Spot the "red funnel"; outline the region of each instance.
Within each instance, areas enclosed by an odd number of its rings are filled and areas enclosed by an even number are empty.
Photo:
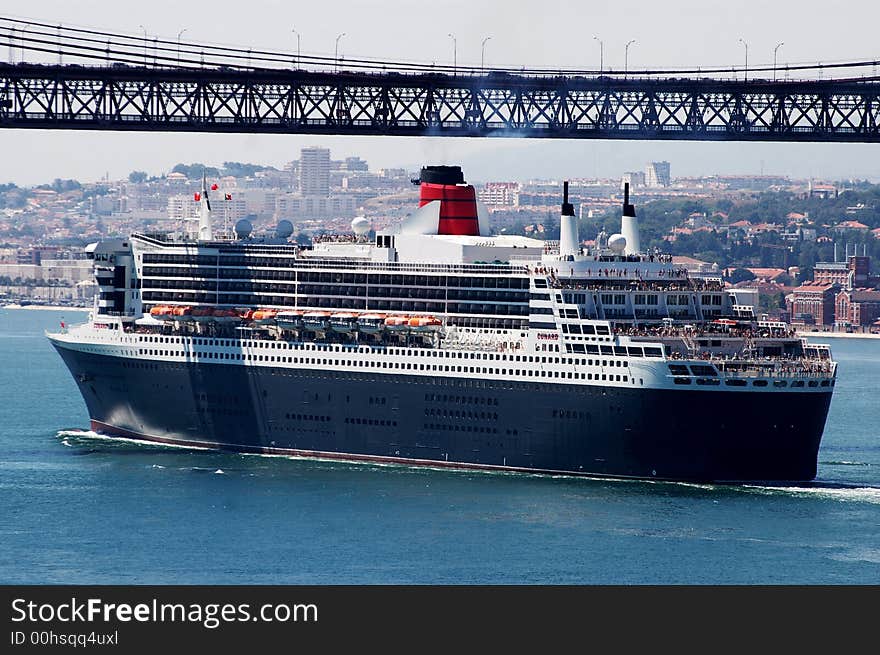
[[[438,234],[480,236],[475,191],[473,186],[465,184],[461,169],[457,166],[429,166],[422,168],[420,179],[420,207],[432,201],[439,200],[441,204],[439,218]]]

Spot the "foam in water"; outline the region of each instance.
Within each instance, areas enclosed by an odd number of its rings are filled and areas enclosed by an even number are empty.
[[[149,442],[124,437],[103,435],[90,430],[86,430],[68,429],[59,431],[56,436],[61,438],[63,444],[72,447],[85,444],[91,441],[95,441],[104,442],[110,444],[123,444],[146,448],[160,448],[158,449],[170,448],[186,450],[211,450],[213,449],[203,447],[166,443]]]
[[[866,502],[872,504],[880,504],[880,487],[864,486],[865,487],[827,486],[818,485],[809,487],[787,486],[783,487],[752,485],[743,485],[742,489],[747,492],[756,493],[764,495],[786,495],[807,498],[817,498],[847,502]]]
[[[523,473],[507,471],[492,471],[423,466],[414,467],[406,464],[375,462],[348,462],[344,464],[380,468],[407,468],[421,471],[432,470],[446,474],[511,475],[547,479],[569,479],[608,483],[663,485],[707,491],[728,491],[766,495],[775,495],[806,498],[818,498],[843,502],[863,502],[880,505],[880,487],[864,486],[835,486],[819,483],[808,486],[740,485],[684,482],[660,480],[623,479],[566,475],[547,476],[539,474]],[[174,448],[186,450],[208,450],[212,449],[172,444],[156,444],[120,437],[103,435],[90,430],[69,429],[60,431],[56,434],[65,446],[72,447],[86,445],[91,441],[125,444],[145,448]],[[324,462],[336,465],[340,464],[339,460],[314,456],[296,456],[281,454],[243,453],[248,456],[275,457],[292,460],[306,460]],[[191,466],[190,470],[222,475],[227,473],[222,469],[209,469]],[[840,461],[826,463],[836,465],[870,466],[861,462]],[[165,468],[153,464],[154,468]]]

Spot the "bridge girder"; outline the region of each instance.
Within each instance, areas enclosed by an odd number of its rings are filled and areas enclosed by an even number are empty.
[[[623,79],[572,77],[529,77],[501,74],[456,77],[440,74],[324,73],[270,70],[163,69],[0,64],[0,127],[13,128],[361,135],[696,140],[880,142],[880,83],[828,80],[809,82],[734,81],[705,79]]]

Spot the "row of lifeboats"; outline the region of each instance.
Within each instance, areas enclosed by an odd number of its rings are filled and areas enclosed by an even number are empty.
[[[156,320],[167,321],[192,322],[237,322],[241,320],[241,315],[237,310],[207,307],[171,306],[158,305],[150,309],[150,316]]]
[[[293,330],[325,331],[330,330],[341,333],[361,332],[367,334],[377,334],[384,331],[393,332],[436,332],[442,327],[442,322],[434,316],[410,316],[394,315],[388,316],[376,313],[368,313],[313,311],[283,310],[276,313],[274,321],[279,328]]]
[[[286,330],[304,330],[320,332],[331,330],[340,333],[360,332],[366,334],[378,334],[384,331],[426,333],[439,331],[443,323],[434,316],[387,315],[376,313],[366,313],[261,309],[240,311],[202,306],[195,307],[158,305],[150,309],[150,315],[153,319],[161,321],[196,322],[248,322],[259,325],[274,326]]]

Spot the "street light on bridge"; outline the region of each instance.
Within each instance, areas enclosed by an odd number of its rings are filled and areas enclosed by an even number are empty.
[[[600,66],[599,73],[603,72],[604,66],[604,46],[603,41],[594,35],[593,39],[599,42],[600,48]]]
[[[484,71],[485,47],[487,41],[491,39],[491,36],[487,36],[482,40],[481,47],[481,75]]]
[[[631,39],[626,43],[625,50],[625,68],[624,73],[625,73],[624,77],[626,78],[628,71],[628,52],[629,48],[632,44],[636,43],[636,39]]]
[[[181,38],[184,33],[188,31],[186,27],[178,32],[177,39],[177,66],[180,67],[180,60],[181,42]]]
[[[777,52],[780,47],[784,45],[784,42],[780,42],[774,47],[773,70],[773,80],[776,81],[777,56]]]
[[[455,36],[451,33],[447,34],[453,41],[453,75],[455,76],[457,72],[457,40]]]
[[[347,35],[343,32],[336,37],[334,61],[337,73],[339,69],[338,64],[338,57],[339,43],[340,39]]]
[[[147,41],[148,37],[146,28],[142,25],[138,25],[143,31],[144,35],[143,39],[144,47],[144,66],[147,67]]]
[[[299,32],[294,28],[290,31],[296,35],[297,41],[297,56],[295,64],[297,68],[300,66],[301,58],[301,52],[300,48],[301,40],[301,36]]]
[[[744,77],[744,81],[747,81],[748,69],[748,43],[741,38],[739,38],[739,42],[743,44],[745,48],[745,62]]]

